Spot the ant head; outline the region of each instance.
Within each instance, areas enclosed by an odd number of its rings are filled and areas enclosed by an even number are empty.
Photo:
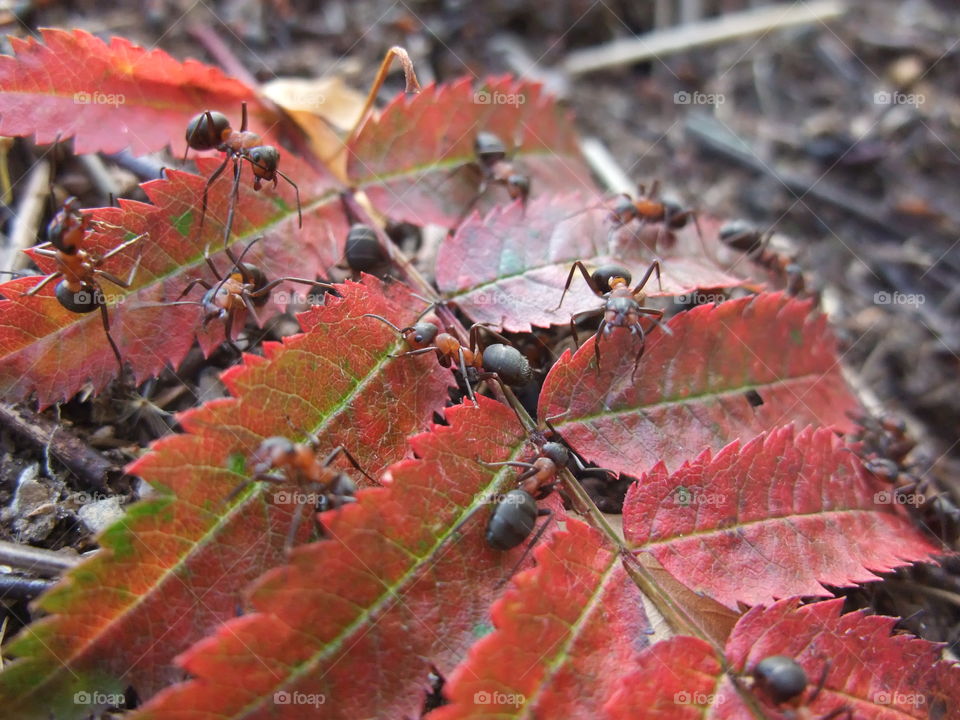
[[[488,372],[496,373],[505,384],[512,386],[524,386],[533,378],[533,371],[527,359],[522,353],[512,346],[497,343],[489,345],[483,350],[482,357],[483,368]]]
[[[628,285],[632,282],[632,277],[629,271],[625,268],[621,266],[611,264],[602,266],[594,271],[591,275],[592,281],[604,292],[608,292],[613,289],[615,279],[619,278],[623,283],[615,283]]]
[[[226,116],[216,111],[205,111],[195,116],[188,124],[186,131],[186,140],[189,148],[200,151],[216,149],[223,141],[224,136],[231,131],[230,123]]]
[[[64,308],[72,312],[83,314],[92,312],[103,306],[103,297],[99,288],[90,284],[83,283],[79,290],[75,291],[70,288],[67,280],[62,280],[56,285],[55,294],[57,299]]]
[[[552,461],[559,468],[566,467],[569,460],[569,451],[567,447],[561,443],[553,441],[549,441],[544,443],[541,449],[541,454]]]
[[[89,223],[89,218],[81,215],[79,202],[76,197],[71,196],[64,203],[62,207],[54,216],[48,224],[46,232],[48,241],[59,251],[69,254],[75,253]]]
[[[435,324],[428,322],[418,322],[404,331],[404,338],[413,349],[418,349],[429,346],[437,336],[439,329]]]
[[[686,212],[681,204],[675,200],[671,199],[663,199],[662,202],[664,209],[664,215],[670,228],[675,229],[679,229],[686,226],[691,214]]]
[[[633,200],[628,195],[619,195],[614,201],[610,209],[612,214],[618,222],[625,224],[637,216],[637,210]]]
[[[488,132],[479,132],[475,139],[474,146],[475,152],[479,160],[485,164],[492,164],[506,158],[506,147],[501,139],[495,134]]]
[[[507,180],[507,186],[511,199],[518,199],[526,200],[530,193],[531,183],[530,178],[524,174],[514,173],[509,176]]]
[[[263,145],[251,148],[248,152],[248,156],[251,162],[255,176],[267,180],[273,180],[279,166],[280,154],[276,147],[269,145]]]
[[[784,703],[798,698],[804,691],[808,683],[808,677],[802,666],[793,659],[786,656],[779,655],[766,657],[758,663],[754,669],[753,674],[757,686],[776,704]]]
[[[762,236],[759,230],[747,221],[741,220],[734,220],[726,223],[720,228],[719,237],[722,242],[736,250],[749,253],[760,247]]]
[[[386,254],[373,228],[363,224],[353,224],[350,229],[346,238],[345,255],[348,266],[352,269],[358,271],[367,271],[386,261]]]

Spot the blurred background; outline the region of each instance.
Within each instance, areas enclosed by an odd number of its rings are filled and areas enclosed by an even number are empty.
[[[837,330],[850,378],[870,404],[902,417],[919,446],[909,457],[919,475],[932,479],[960,505],[960,205],[955,201],[960,183],[960,14],[948,0],[809,1],[769,3],[753,0],[441,1],[151,0],[137,4],[39,1],[2,4],[0,20],[6,33],[22,37],[44,26],[83,28],[104,38],[118,34],[146,47],[160,47],[180,59],[195,57],[257,84],[290,77],[324,78],[364,95],[388,46],[407,47],[422,83],[509,73],[541,81],[571,107],[601,184],[618,192],[658,179],[666,192],[705,215],[744,220],[775,232],[775,241],[797,260]],[[921,567],[860,591],[854,603],[905,616],[930,604],[928,584],[936,588],[940,610],[911,619],[909,629],[937,640],[956,636],[960,622],[960,580],[945,569]],[[393,72],[379,94],[383,102],[402,90],[402,73]],[[130,173],[126,190],[136,193],[136,176]],[[330,97],[350,97],[349,91],[330,90]]]

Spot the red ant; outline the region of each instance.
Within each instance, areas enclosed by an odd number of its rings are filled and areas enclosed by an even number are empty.
[[[55,259],[59,269],[44,278],[24,295],[32,296],[57,277],[62,278],[55,288],[55,295],[60,304],[69,311],[80,314],[85,314],[100,310],[105,334],[116,358],[122,375],[124,368],[121,353],[110,332],[109,317],[103,292],[97,277],[102,277],[120,288],[129,289],[138,266],[139,260],[134,265],[127,280],[122,280],[99,268],[103,263],[145,237],[147,232],[124,242],[101,257],[95,256],[81,247],[88,231],[94,224],[90,216],[81,214],[78,199],[70,196],[49,223],[47,229],[47,237],[54,250],[40,248],[35,250],[36,254]]]
[[[719,238],[725,245],[744,254],[754,262],[784,280],[788,294],[796,296],[804,292],[806,285],[802,270],[794,258],[770,248],[769,243],[774,231],[762,232],[743,220],[734,220],[724,224],[719,231]]]
[[[356,485],[349,476],[330,467],[337,457],[344,455],[354,468],[374,483],[377,482],[365,472],[348,450],[342,445],[337,447],[321,460],[317,452],[318,440],[311,436],[307,443],[295,443],[285,437],[275,436],[265,439],[251,457],[248,464],[252,465],[253,475],[232,491],[224,502],[229,502],[253,482],[264,481],[280,485],[294,484],[303,490],[302,496],[297,503],[298,508],[286,540],[285,547],[289,552],[303,517],[304,510],[310,503],[311,496],[317,500],[312,503],[319,511],[338,508],[345,504],[355,502]]]
[[[333,290],[334,286],[327,283],[292,277],[284,277],[268,282],[263,271],[255,265],[241,261],[253,244],[263,238],[256,238],[248,244],[235,263],[232,272],[222,277],[209,255],[204,258],[215,276],[220,282],[216,285],[212,285],[201,278],[196,278],[190,281],[179,297],[186,295],[194,286],[199,285],[207,290],[200,302],[204,312],[202,327],[205,328],[213,319],[222,319],[225,324],[225,334],[227,343],[239,353],[239,349],[232,340],[233,322],[243,320],[245,313],[249,313],[259,325],[260,321],[256,310],[266,305],[271,290],[283,282],[291,282]]]
[[[823,688],[828,674],[829,664],[825,665],[817,686],[807,699],[803,702],[803,695],[809,682],[806,672],[796,660],[787,656],[778,655],[767,657],[758,662],[753,671],[754,686],[769,703],[777,707],[787,705],[786,715],[797,720],[811,717],[808,707],[816,700]],[[818,720],[831,720],[845,715],[848,720],[853,720],[853,714],[850,706],[842,705],[823,716]]]
[[[571,284],[576,270],[580,271],[593,293],[604,300],[604,304],[599,308],[574,314],[571,318],[570,325],[575,342],[580,346],[575,324],[586,318],[603,315],[595,336],[595,351],[598,374],[600,370],[600,341],[602,337],[608,337],[614,328],[629,328],[631,333],[640,337],[640,346],[631,376],[632,381],[645,348],[645,332],[640,321],[642,314],[660,318],[664,311],[643,306],[646,296],[642,290],[655,272],[659,285],[661,270],[659,261],[654,261],[634,288],[630,289],[631,275],[626,269],[615,265],[601,266],[590,275],[582,261],[576,261],[571,268],[557,310],[561,306],[566,293]]]
[[[279,176],[292,186],[296,193],[299,227],[302,227],[302,212],[298,186],[278,168],[281,155],[275,146],[263,144],[260,135],[247,130],[248,124],[247,104],[242,102],[242,120],[239,132],[233,130],[227,117],[220,112],[207,110],[197,115],[189,122],[186,132],[187,149],[184,155],[185,162],[187,151],[191,148],[198,151],[216,150],[225,154],[222,163],[207,180],[203,192],[200,226],[202,228],[208,204],[208,192],[211,185],[225,170],[229,162],[233,161],[234,175],[224,236],[224,245],[228,244],[236,203],[238,199],[242,165],[241,161],[245,160],[251,165],[254,175],[253,189],[260,191],[262,181],[272,181],[276,189]]]
[[[442,366],[448,368],[455,365],[460,371],[472,402],[478,406],[471,383],[488,379],[497,379],[508,385],[521,386],[527,384],[533,376],[533,371],[527,360],[520,352],[510,345],[508,340],[481,323],[474,324],[469,330],[469,350],[450,332],[441,333],[435,324],[421,321],[411,326],[399,328],[383,316],[365,313],[364,317],[374,318],[388,325],[403,338],[411,349],[394,357],[414,356],[433,352]],[[479,333],[482,329],[504,342],[480,348]]]
[[[488,132],[479,132],[475,138],[474,147],[477,160],[477,166],[481,169],[482,179],[478,191],[478,197],[484,193],[489,183],[501,184],[505,186],[511,199],[521,199],[525,205],[532,185],[529,176],[518,172],[514,164],[506,159],[507,150],[502,140],[495,134]]]

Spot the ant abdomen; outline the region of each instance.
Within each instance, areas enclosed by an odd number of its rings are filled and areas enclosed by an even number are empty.
[[[57,284],[55,291],[56,298],[65,309],[78,314],[85,314],[97,310],[103,303],[103,298],[98,289],[88,284],[82,284],[79,290],[72,290],[67,280],[63,280]]]
[[[489,345],[482,351],[482,363],[485,371],[497,374],[506,385],[519,386],[525,385],[533,378],[533,371],[526,357],[514,347],[498,343]]]
[[[785,703],[799,696],[805,689],[808,683],[808,677],[802,666],[793,659],[782,655],[766,657],[756,665],[753,674],[758,687],[766,693],[775,704]]]
[[[380,243],[375,231],[370,226],[362,224],[353,224],[350,229],[346,238],[345,255],[348,266],[352,269],[358,271],[368,271],[384,263],[387,259],[384,249]]]
[[[186,130],[186,140],[190,148],[199,151],[212,150],[218,148],[224,140],[224,133],[230,131],[230,122],[224,114],[216,111],[205,111],[195,116],[189,123]]]
[[[490,518],[486,531],[485,538],[489,546],[496,550],[503,551],[509,550],[519,545],[533,532],[538,514],[538,509],[534,499],[527,491],[516,489],[508,492],[500,500]]]

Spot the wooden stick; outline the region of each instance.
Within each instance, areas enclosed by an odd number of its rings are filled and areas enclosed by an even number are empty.
[[[603,45],[571,52],[563,63],[563,69],[572,76],[647,60],[753,35],[757,35],[794,26],[826,21],[839,17],[845,10],[844,5],[836,0],[815,0],[800,4],[782,4],[729,14],[705,21],[659,30],[637,37],[618,40]]]
[[[44,577],[56,577],[80,563],[80,556],[73,554],[50,550],[12,542],[0,540],[0,564],[6,565]]]

